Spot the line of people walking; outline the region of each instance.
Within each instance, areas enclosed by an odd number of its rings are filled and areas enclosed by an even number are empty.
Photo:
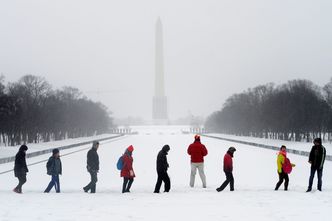
[[[193,143],[189,145],[187,152],[191,159],[191,169],[189,186],[194,188],[195,182],[195,178],[197,170],[201,179],[203,188],[207,188],[206,177],[204,171],[204,157],[208,155],[208,151],[204,144],[201,143],[201,136],[195,135]],[[314,177],[317,172],[318,179],[317,190],[322,191],[322,181],[323,169],[326,156],[326,150],[322,143],[321,138],[315,138],[313,147],[310,152],[309,159],[311,166],[308,188],[306,192],[312,191]],[[122,193],[129,193],[135,177],[135,173],[133,167],[133,154],[134,148],[131,144],[117,162],[117,167],[120,171],[120,176],[123,178]],[[155,186],[154,193],[160,193],[161,184],[164,183],[164,192],[169,192],[171,188],[171,181],[168,174],[169,162],[168,164],[167,156],[170,150],[170,146],[166,144],[162,148],[158,153],[156,161],[157,181]],[[99,160],[98,149],[100,145],[98,141],[94,141],[92,147],[87,154],[87,164],[86,168],[90,176],[90,181],[83,189],[84,192],[96,193],[96,183],[98,182]],[[44,192],[49,193],[54,186],[56,193],[60,193],[60,181],[59,177],[62,173],[62,166],[59,149],[53,149],[52,154],[46,164],[47,174],[51,176],[51,180]],[[279,179],[275,187],[276,192],[284,182],[284,190],[287,191],[289,183],[289,175],[295,166],[287,156],[287,150],[286,146],[282,145],[277,156],[277,171]],[[26,161],[26,153],[28,149],[27,145],[22,145],[15,157],[14,174],[20,183],[12,190],[17,193],[22,193],[22,186],[27,182],[27,173],[29,172]],[[230,191],[234,191],[233,160],[236,147],[229,147],[223,159],[223,170],[227,179],[215,190],[221,192],[229,185]]]

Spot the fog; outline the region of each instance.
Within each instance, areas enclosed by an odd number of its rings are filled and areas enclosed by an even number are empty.
[[[31,0],[27,1],[3,0],[0,4],[0,73],[6,76],[6,81],[15,81],[27,73],[45,77],[54,87],[71,86],[77,87],[93,100],[99,100],[110,108],[115,118],[134,116],[151,119],[152,113],[152,99],[154,91],[154,44],[155,23],[158,17],[162,19],[163,27],[165,78],[165,89],[168,101],[170,119],[176,119],[190,114],[205,116],[220,108],[227,97],[251,87],[270,82],[281,83],[298,78],[311,80],[319,85],[327,83],[332,75],[332,14],[332,1],[310,0],[289,1],[247,0],[240,1],[206,0],[202,1],[186,0],[171,0],[165,1],[151,0],[95,1],[71,0],[43,1]]]

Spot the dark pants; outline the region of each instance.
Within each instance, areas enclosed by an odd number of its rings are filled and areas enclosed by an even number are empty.
[[[154,192],[155,193],[159,193],[162,183],[163,181],[164,183],[164,190],[165,192],[169,192],[169,191],[171,187],[170,179],[167,173],[168,172],[158,172],[158,177]]]
[[[95,193],[96,191],[96,184],[98,180],[97,176],[97,172],[95,171],[89,171],[91,178],[91,180],[89,184],[83,188],[85,192],[89,192],[87,191],[91,190],[91,193]]]
[[[17,177],[19,181],[19,183],[15,188],[16,191],[20,193],[22,193],[22,186],[26,183],[27,179],[26,178],[26,174],[17,174]]]
[[[46,193],[50,192],[53,187],[54,186],[57,193],[60,193],[60,188],[59,175],[52,175],[52,178],[48,186],[45,190],[44,192]]]
[[[282,171],[282,173],[278,173],[279,177],[279,180],[277,184],[276,185],[275,190],[278,190],[281,185],[284,181],[285,180],[284,186],[284,190],[288,190],[289,178],[288,174]]]
[[[312,188],[314,177],[317,170],[318,183],[317,188],[317,189],[321,191],[322,189],[322,183],[323,167],[322,169],[311,167],[310,177],[309,179],[309,183],[308,190],[311,190]]]
[[[226,179],[222,185],[217,189],[217,191],[221,191],[225,189],[228,184],[230,184],[230,190],[233,191],[234,191],[234,178],[232,172],[225,172],[226,178]]]
[[[132,184],[134,180],[134,178],[128,178],[124,177],[123,182],[123,184],[122,193],[129,192],[130,192],[130,189]]]

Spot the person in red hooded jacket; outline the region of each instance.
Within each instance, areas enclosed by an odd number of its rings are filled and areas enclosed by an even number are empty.
[[[226,176],[226,179],[222,185],[219,188],[215,189],[219,192],[225,189],[228,184],[230,184],[230,191],[234,191],[234,184],[233,169],[233,161],[232,159],[236,150],[234,147],[230,147],[224,157],[224,164],[223,169]]]
[[[206,188],[206,177],[204,173],[204,158],[208,153],[208,152],[205,146],[201,143],[199,135],[195,135],[195,141],[188,147],[187,152],[191,157],[191,167],[190,186],[194,187],[196,172],[198,168],[199,174],[203,184],[203,188]]]
[[[134,148],[131,144],[126,150],[122,157],[123,163],[123,167],[121,171],[121,177],[123,177],[123,184],[122,193],[130,192],[130,189],[134,180],[135,174],[133,168],[133,159],[132,155]]]

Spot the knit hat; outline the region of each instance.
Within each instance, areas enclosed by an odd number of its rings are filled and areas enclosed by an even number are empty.
[[[134,151],[134,148],[131,144],[127,149],[127,151],[132,152]]]
[[[52,150],[53,155],[57,154],[58,152],[59,154],[59,150],[60,149],[56,148]]]
[[[200,140],[200,135],[196,134],[194,138],[196,139],[194,140]]]

